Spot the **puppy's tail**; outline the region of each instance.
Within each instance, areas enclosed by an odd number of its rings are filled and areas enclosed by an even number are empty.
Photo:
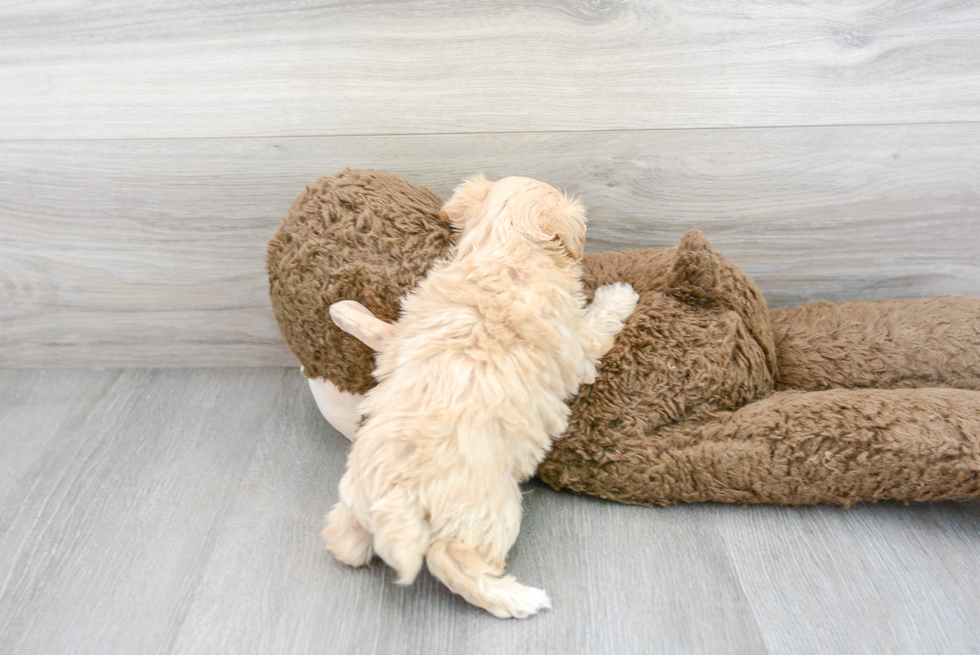
[[[523,618],[533,615],[542,609],[552,607],[545,591],[519,584],[512,575],[502,575],[502,564],[495,566],[487,562],[474,550],[454,540],[442,540],[433,543],[427,551],[426,560],[430,572],[451,590],[472,604],[482,607],[498,618]]]

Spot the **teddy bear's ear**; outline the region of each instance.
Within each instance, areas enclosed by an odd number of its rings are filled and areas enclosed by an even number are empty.
[[[677,250],[677,257],[668,275],[667,284],[667,294],[685,302],[704,305],[710,305],[720,300],[722,295],[720,282],[718,257],[703,233],[698,230],[690,230],[682,238]]]
[[[464,182],[456,188],[452,197],[443,206],[440,212],[440,219],[457,227],[462,227],[466,222],[467,218],[482,202],[486,197],[493,183],[481,174],[476,174]]]

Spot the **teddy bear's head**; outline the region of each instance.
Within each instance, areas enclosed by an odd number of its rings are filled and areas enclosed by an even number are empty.
[[[451,247],[452,229],[438,217],[443,201],[428,189],[390,174],[372,170],[347,169],[338,174],[324,177],[307,187],[293,203],[267,247],[267,259],[272,305],[282,334],[291,352],[298,358],[307,377],[328,379],[341,391],[361,395],[373,386],[373,350],[334,325],[330,318],[329,306],[340,300],[357,300],[382,320],[397,321],[400,298],[422,280],[433,262]]]
[[[601,364],[598,379],[574,400],[571,433],[589,433],[608,428],[646,433],[660,425],[682,420],[693,412],[735,408],[772,391],[776,370],[773,334],[765,301],[749,277],[712,248],[704,235],[692,229],[675,248],[608,252],[584,256],[585,284],[589,297],[597,286],[619,281],[629,282],[640,295],[639,306]],[[374,171],[350,170],[324,178],[307,188],[292,205],[267,250],[273,308],[288,346],[300,361],[308,378],[323,377],[342,391],[361,395],[374,385],[372,350],[334,325],[328,309],[334,302],[356,299],[381,319],[396,321],[400,298],[422,279],[433,262],[451,248],[453,234],[439,215],[442,202],[433,192],[392,175]]]

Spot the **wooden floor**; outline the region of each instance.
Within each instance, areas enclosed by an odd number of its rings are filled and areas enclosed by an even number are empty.
[[[424,573],[412,587],[400,588],[380,563],[360,571],[343,567],[322,550],[319,533],[345,462],[346,440],[323,423],[296,369],[261,369],[0,371],[0,653],[12,655],[174,653],[709,653],[976,653],[980,645],[980,502],[799,508],[692,505],[665,509],[629,507],[556,492],[536,483],[527,486],[524,525],[509,564],[520,580],[547,588],[555,608],[525,621],[501,621],[464,603]]]

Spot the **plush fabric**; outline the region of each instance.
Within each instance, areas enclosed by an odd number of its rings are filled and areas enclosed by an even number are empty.
[[[351,169],[318,180],[297,197],[267,248],[267,264],[273,308],[282,334],[292,352],[303,364],[306,377],[331,379],[341,391],[363,394],[373,386],[373,351],[332,324],[328,307],[339,299],[357,299],[380,318],[391,321],[397,320],[400,296],[423,279],[435,256],[450,248],[451,229],[438,217],[442,202],[433,192],[387,173]]]
[[[618,281],[630,282],[641,297],[639,306],[603,362],[595,384],[584,387],[572,402],[572,421],[537,472],[550,485],[627,503],[664,505],[697,501],[797,504],[980,497],[980,299],[945,296],[921,300],[813,304],[770,312],[750,277],[714,250],[701,232],[693,230],[674,248],[588,254],[583,261],[587,288]],[[348,170],[310,185],[289,210],[268,249],[272,303],[284,337],[309,377],[325,377],[344,391],[361,394],[372,386],[372,351],[332,325],[327,308],[338,300],[358,300],[385,320],[396,320],[399,299],[423,277],[429,265],[451,247],[452,235],[438,217],[441,201],[430,191],[384,172]]]
[[[980,378],[980,324],[977,298],[941,296],[920,300],[881,300],[873,302],[815,303],[790,309],[778,309],[770,312],[781,369],[777,387],[787,389],[821,390],[839,387],[885,389],[939,387],[977,389]]]

